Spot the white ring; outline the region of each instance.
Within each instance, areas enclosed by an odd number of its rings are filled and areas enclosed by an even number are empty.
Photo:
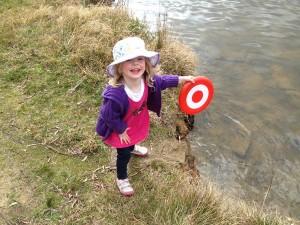
[[[202,107],[200,106],[204,105],[208,98],[209,94],[208,88],[204,85],[203,84],[199,84],[199,85],[194,86],[189,92],[186,98],[186,102],[189,108],[190,107],[192,109],[196,109]],[[203,95],[200,101],[196,102],[194,102],[192,98],[195,93],[195,92],[200,91],[204,94]]]

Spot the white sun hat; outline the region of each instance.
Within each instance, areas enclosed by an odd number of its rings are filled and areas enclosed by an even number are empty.
[[[117,42],[113,48],[113,57],[114,61],[109,65],[107,67],[107,71],[108,75],[113,76],[114,76],[115,72],[115,65],[140,56],[144,56],[144,57],[148,58],[152,66],[154,67],[159,63],[160,59],[160,55],[158,52],[150,51],[146,50],[144,41],[138,37],[128,37],[126,38],[121,40]]]

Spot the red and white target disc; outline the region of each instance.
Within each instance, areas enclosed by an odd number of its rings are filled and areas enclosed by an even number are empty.
[[[179,96],[179,105],[182,112],[192,115],[200,112],[206,108],[208,106],[212,99],[214,94],[214,90],[212,82],[207,78],[202,76],[200,76],[195,78],[194,83],[192,82],[188,82],[184,84],[180,91]]]

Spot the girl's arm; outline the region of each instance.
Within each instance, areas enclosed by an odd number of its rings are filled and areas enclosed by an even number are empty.
[[[179,76],[179,84],[187,82],[187,81],[194,82],[194,79],[197,77],[191,76]]]
[[[164,90],[167,88],[177,87],[179,84],[184,83],[188,81],[194,82],[194,78],[197,78],[192,76],[187,76],[171,75],[167,74],[165,75],[156,75],[154,79],[155,79],[156,83],[156,87],[159,87],[160,90]]]

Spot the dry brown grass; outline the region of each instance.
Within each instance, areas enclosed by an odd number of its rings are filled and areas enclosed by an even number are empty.
[[[169,38],[161,50],[161,56],[163,60],[161,67],[163,71],[167,71],[170,73],[183,75],[195,75],[195,68],[198,63],[197,57],[196,56],[193,52],[191,48],[190,48],[178,41],[173,39]]]

